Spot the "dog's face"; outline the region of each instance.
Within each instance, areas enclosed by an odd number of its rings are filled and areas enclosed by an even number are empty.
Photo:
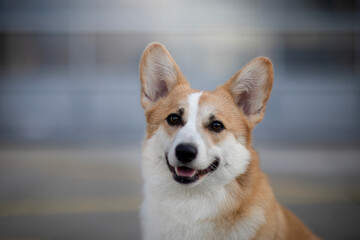
[[[262,120],[267,102],[272,88],[272,64],[267,58],[258,58],[252,61],[232,77],[228,82],[211,92],[192,90],[180,71],[178,67],[164,46],[158,43],[149,45],[144,52],[140,66],[140,75],[142,87],[141,101],[145,111],[148,125],[143,150],[143,172],[145,179],[159,188],[167,189],[167,185],[174,190],[174,186],[183,187],[205,186],[212,187],[225,184],[235,179],[246,171],[250,160],[250,155],[248,148],[251,143],[251,131],[254,125]]]

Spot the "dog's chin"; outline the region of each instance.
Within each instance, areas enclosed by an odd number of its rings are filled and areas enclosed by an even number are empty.
[[[219,158],[215,158],[215,159],[208,167],[208,168],[200,170],[199,169],[195,169],[184,166],[179,166],[175,167],[170,164],[168,160],[167,153],[166,156],[166,160],[169,170],[173,173],[173,177],[176,182],[183,184],[189,184],[194,183],[201,179],[201,178],[210,173],[216,171],[220,163],[220,162]]]

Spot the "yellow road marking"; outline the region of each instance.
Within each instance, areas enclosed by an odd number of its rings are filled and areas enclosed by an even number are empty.
[[[36,160],[26,161],[14,159],[10,160],[5,160],[0,162],[0,167],[4,169],[5,168],[22,168],[40,171],[53,174],[58,176],[62,176],[86,179],[96,179],[112,181],[116,181],[137,183],[141,183],[142,181],[141,175],[139,167],[117,164],[110,164],[98,163],[82,161],[69,161],[71,160],[63,161],[38,159]]]
[[[359,202],[360,200],[360,192],[353,191],[349,192],[345,192],[338,190],[324,190],[316,191],[315,189],[307,188],[294,188],[288,187],[288,188],[280,190],[275,191],[275,194],[282,203],[287,204],[313,204],[320,203],[343,202],[352,202],[350,201]]]
[[[4,239],[4,237],[0,237],[0,240],[41,240],[43,239],[35,238],[9,238],[5,237]]]
[[[136,211],[138,212],[141,201],[141,196],[114,196],[116,197],[96,198],[80,198],[66,199],[44,200],[34,200],[20,201],[8,203],[0,203],[0,217],[10,216],[33,215],[42,215],[65,214],[87,213],[106,212]]]

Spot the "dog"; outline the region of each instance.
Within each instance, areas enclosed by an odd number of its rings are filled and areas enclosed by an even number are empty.
[[[140,63],[141,103],[145,113],[147,125],[142,152],[142,173],[144,181],[144,200],[141,207],[142,231],[143,239],[159,240],[186,239],[240,239],[244,240],[251,239],[318,239],[299,219],[277,202],[266,176],[260,169],[258,156],[251,144],[254,125],[262,121],[273,83],[273,69],[271,61],[264,57],[259,57],[249,62],[228,81],[214,91],[200,91],[192,89],[167,49],[160,43],[152,43],[144,50]]]

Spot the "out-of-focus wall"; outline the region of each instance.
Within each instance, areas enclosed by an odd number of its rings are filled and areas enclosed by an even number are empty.
[[[145,121],[139,99],[138,61],[145,46],[152,41],[159,41],[165,44],[194,88],[210,90],[222,83],[254,57],[263,55],[272,59],[275,70],[275,84],[264,121],[255,129],[255,141],[263,143],[272,142],[315,142],[319,143],[360,142],[360,6],[359,1],[321,0],[292,1],[278,0],[218,1],[212,0],[190,1],[78,0],[57,1],[53,0],[5,0],[0,2],[0,141],[5,142],[62,142],[99,143],[140,141],[145,127]]]

